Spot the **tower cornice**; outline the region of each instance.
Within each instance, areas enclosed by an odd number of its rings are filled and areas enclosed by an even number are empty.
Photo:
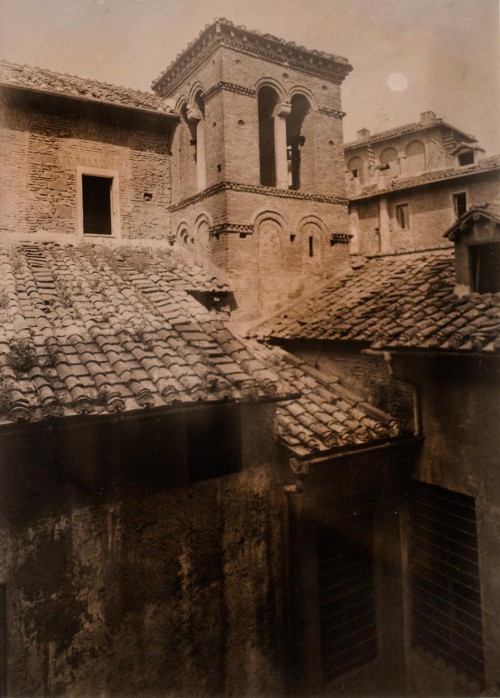
[[[171,95],[180,84],[197,64],[219,46],[223,46],[284,65],[309,74],[318,75],[340,84],[352,68],[346,58],[317,50],[310,50],[293,42],[289,42],[269,34],[249,30],[245,27],[235,25],[227,19],[219,18],[203,29],[198,38],[191,42],[188,46],[152,84],[152,89],[158,94],[164,97]]]

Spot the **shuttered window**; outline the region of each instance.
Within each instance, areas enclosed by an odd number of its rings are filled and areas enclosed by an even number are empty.
[[[323,680],[325,685],[342,675],[375,659],[378,649],[376,619],[373,550],[373,518],[371,513],[363,513],[338,522],[334,527],[321,529],[318,533],[318,563],[321,647]]]
[[[414,646],[420,646],[439,657],[482,685],[484,673],[480,588],[475,503],[473,498],[438,487],[415,482],[411,489],[411,534],[410,565],[413,602],[412,609],[412,639]]]

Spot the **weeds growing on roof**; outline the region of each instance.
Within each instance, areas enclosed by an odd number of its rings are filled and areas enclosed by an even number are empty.
[[[9,343],[9,353],[7,356],[7,360],[9,364],[14,370],[25,373],[31,370],[37,363],[37,358],[36,351],[30,339],[12,339]]]

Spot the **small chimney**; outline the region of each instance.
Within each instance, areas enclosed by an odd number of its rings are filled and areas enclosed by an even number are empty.
[[[429,125],[433,123],[436,119],[436,115],[435,112],[431,111],[425,111],[420,114],[420,123],[423,125]]]
[[[357,140],[365,140],[369,138],[370,136],[370,132],[367,128],[363,128],[357,131]]]

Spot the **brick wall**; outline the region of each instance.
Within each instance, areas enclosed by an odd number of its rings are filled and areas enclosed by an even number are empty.
[[[168,209],[171,199],[170,159],[168,155],[168,134],[142,131],[125,125],[119,126],[95,120],[25,110],[20,106],[12,105],[3,109],[1,120],[0,153],[4,178],[0,208],[0,229],[11,232],[35,234],[41,230],[66,234],[76,234],[78,229],[77,180],[77,166],[118,172],[119,180],[119,200],[121,215],[121,233],[123,237],[166,238],[170,230],[170,215]]]
[[[439,181],[404,191],[388,192],[390,223],[390,246],[393,251],[416,249],[446,244],[443,234],[453,223],[456,219],[453,203],[453,194],[459,192],[467,192],[467,206],[497,199],[500,182],[500,175],[496,172],[486,172],[475,175],[446,181]],[[373,254],[380,251],[378,234],[376,230],[380,225],[378,210],[378,196],[364,200],[357,200],[352,204],[358,212],[359,250],[360,254]],[[409,203],[410,224],[408,229],[401,230],[397,223],[395,209],[401,203]]]

